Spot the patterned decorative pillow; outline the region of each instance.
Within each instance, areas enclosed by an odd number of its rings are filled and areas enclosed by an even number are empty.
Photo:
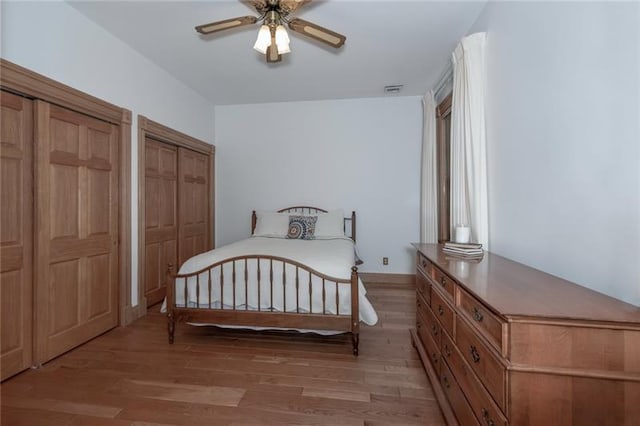
[[[315,238],[314,235],[316,223],[318,216],[289,216],[289,225],[287,237],[289,239],[297,239],[310,240]]]

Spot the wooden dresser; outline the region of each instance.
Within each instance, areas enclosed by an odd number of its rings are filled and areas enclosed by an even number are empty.
[[[411,334],[448,424],[475,425],[640,425],[640,308],[628,304],[499,256],[487,252],[480,261],[458,259],[442,252],[439,244],[414,244],[417,250],[416,286],[417,290],[416,329]]]

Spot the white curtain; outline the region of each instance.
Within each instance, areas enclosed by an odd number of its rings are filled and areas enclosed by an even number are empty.
[[[451,151],[451,229],[453,238],[456,226],[463,225],[471,226],[471,240],[482,244],[488,250],[489,223],[488,218],[487,159],[485,117],[485,88],[486,80],[485,57],[486,33],[476,33],[462,39],[453,53],[453,72]]]
[[[433,92],[429,91],[423,98],[423,135],[421,169],[421,204],[420,229],[421,233],[420,238],[420,243],[437,243],[437,231],[438,225],[437,210],[437,168],[436,145],[436,105]]]

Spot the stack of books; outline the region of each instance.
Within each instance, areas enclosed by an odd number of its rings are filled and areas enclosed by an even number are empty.
[[[444,242],[443,252],[461,257],[468,258],[479,258],[483,256],[482,244],[476,243],[466,243]]]

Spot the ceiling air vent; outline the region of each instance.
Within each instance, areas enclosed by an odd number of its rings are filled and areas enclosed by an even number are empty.
[[[403,85],[389,85],[384,87],[384,92],[387,94],[396,94],[400,92],[403,87]]]

